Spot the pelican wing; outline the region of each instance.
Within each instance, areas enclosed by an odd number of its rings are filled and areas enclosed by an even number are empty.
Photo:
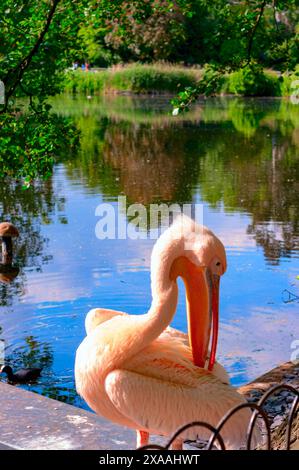
[[[170,436],[180,427],[192,421],[204,421],[215,426],[229,409],[244,402],[244,398],[229,385],[223,383],[211,374],[207,373],[198,378],[198,383],[196,387],[179,384],[127,370],[115,370],[107,375],[105,382],[105,389],[111,401],[117,410],[124,416],[135,423],[137,429],[146,430],[154,434],[162,434]],[[251,414],[249,410],[241,410],[224,427],[221,433],[227,448],[238,448],[244,443],[248,424]],[[210,434],[206,429],[197,427],[185,432],[183,437],[190,439],[202,438],[207,439]]]

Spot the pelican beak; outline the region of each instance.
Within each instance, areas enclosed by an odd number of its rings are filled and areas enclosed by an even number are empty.
[[[218,332],[218,318],[219,278],[213,277],[208,268],[204,266],[198,266],[193,263],[187,258],[182,256],[176,259],[172,267],[171,274],[171,278],[175,279],[180,275],[185,283],[189,341],[192,351],[194,365],[204,368],[208,355],[208,350],[210,341],[212,322],[213,328],[211,352],[209,360],[208,369],[212,370],[215,360]]]
[[[220,280],[220,276],[215,273],[212,277],[212,324],[213,322],[212,330],[212,334],[211,349],[208,367],[209,370],[212,370],[215,363],[216,357],[216,353],[218,340],[219,322],[219,294]]]

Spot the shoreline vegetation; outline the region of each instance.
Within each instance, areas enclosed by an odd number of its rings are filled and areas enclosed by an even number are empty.
[[[202,67],[190,67],[166,63],[157,63],[149,64],[134,63],[130,64],[113,66],[105,69],[92,69],[87,72],[79,70],[70,70],[65,73],[64,86],[64,91],[71,94],[101,95],[112,93],[153,94],[169,94],[174,95],[181,92],[187,88],[194,88],[202,81],[204,90],[204,82],[208,66]],[[230,95],[260,97],[264,96],[273,97],[288,97],[298,93],[299,69],[298,65],[294,71],[281,73],[270,69],[255,68],[250,65],[230,73],[222,73],[221,82],[217,85],[213,94],[218,95]]]

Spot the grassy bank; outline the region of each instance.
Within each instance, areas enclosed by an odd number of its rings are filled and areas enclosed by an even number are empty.
[[[67,72],[65,79],[65,91],[74,94],[81,93],[86,95],[103,94],[111,92],[129,92],[138,94],[147,93],[168,93],[175,94],[183,90],[187,87],[195,87],[199,80],[203,77],[204,69],[190,68],[174,65],[157,63],[152,65],[132,64],[125,66],[117,66],[96,72],[72,71]],[[275,71],[258,69],[253,67],[246,67],[230,74],[225,75],[219,94],[233,94],[243,96],[289,96],[294,93],[293,84],[295,80],[299,80],[299,66],[297,66],[296,71],[279,76]]]

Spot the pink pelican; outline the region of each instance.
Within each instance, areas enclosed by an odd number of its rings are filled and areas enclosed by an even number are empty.
[[[158,239],[153,249],[151,260],[152,303],[148,313],[141,315],[133,315],[107,309],[93,309],[87,314],[85,324],[87,335],[76,352],[75,373],[77,391],[96,413],[120,425],[135,429],[137,433],[137,447],[147,445],[150,434],[170,436],[181,426],[193,421],[205,421],[215,427],[225,413],[233,407],[246,401],[231,385],[225,369],[215,361],[218,327],[219,278],[226,270],[226,256],[223,244],[208,228],[198,225],[186,216],[180,216]],[[224,427],[221,434],[227,448],[239,448],[244,442],[251,414],[247,408],[235,415]],[[188,335],[169,327],[176,310],[178,297],[177,279],[180,275],[185,283],[188,326]],[[210,432],[204,428],[195,427],[188,430],[173,443],[172,449],[182,449],[183,439],[209,438]]]

